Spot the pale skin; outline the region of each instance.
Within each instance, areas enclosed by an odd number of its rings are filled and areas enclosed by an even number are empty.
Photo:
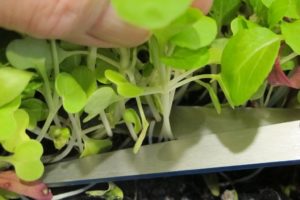
[[[113,10],[109,0],[0,0],[0,27],[7,29],[25,33],[34,37],[50,39],[60,39],[79,44],[100,47],[131,47],[142,43],[148,39],[150,34],[149,31],[131,25],[121,20]],[[201,9],[205,14],[209,11],[213,0],[195,0],[191,6]]]

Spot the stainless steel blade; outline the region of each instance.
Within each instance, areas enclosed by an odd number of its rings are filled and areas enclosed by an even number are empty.
[[[257,167],[258,165],[267,166],[277,164],[286,164],[286,162],[297,162],[300,158],[300,134],[299,121],[294,121],[300,118],[300,113],[296,110],[280,110],[266,109],[250,110],[252,109],[230,111],[224,110],[221,115],[216,114],[214,110],[199,108],[176,108],[172,115],[172,123],[174,132],[179,136],[178,140],[157,144],[144,146],[137,155],[132,153],[132,149],[128,149],[92,156],[86,158],[63,162],[47,166],[45,175],[43,181],[52,186],[81,184],[95,182],[101,182],[121,180],[137,178],[165,176],[180,174],[202,173],[232,169]]]

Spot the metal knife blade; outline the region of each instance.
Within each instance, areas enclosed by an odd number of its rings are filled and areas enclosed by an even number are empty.
[[[216,114],[214,110],[202,108],[184,108],[177,108],[173,111],[172,120],[173,130],[178,139],[173,141],[158,144],[143,146],[137,155],[133,154],[131,149],[126,149],[69,161],[61,162],[47,166],[43,181],[51,186],[73,185],[97,182],[117,181],[140,178],[168,176],[182,174],[203,173],[221,171],[233,169],[247,168],[294,163],[300,161],[300,130],[299,125],[300,113],[298,110],[280,109],[244,109],[232,111],[224,109],[221,115]]]

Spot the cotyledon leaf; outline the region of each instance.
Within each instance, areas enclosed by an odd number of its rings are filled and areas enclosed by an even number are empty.
[[[22,92],[26,87],[30,80],[33,74],[29,72],[9,67],[3,67],[1,68],[0,69],[0,83],[1,87],[0,94],[0,107],[8,103],[13,100],[22,93]]]
[[[111,87],[102,87],[98,89],[89,97],[89,98],[84,109],[85,112],[89,114],[88,115],[84,120],[85,121],[87,121],[91,119],[102,112],[110,105],[116,102],[121,99]]]
[[[63,102],[63,106],[66,111],[70,113],[76,113],[80,111],[84,108],[85,105],[87,100],[87,96],[77,81],[70,74],[66,73],[60,73],[57,77],[55,81],[55,87],[57,92],[62,98]]]

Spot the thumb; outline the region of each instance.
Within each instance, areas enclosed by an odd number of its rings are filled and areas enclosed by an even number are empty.
[[[24,0],[20,1],[16,0],[0,0],[0,27],[28,34],[38,38],[58,39],[62,39],[67,41],[84,45],[103,47],[117,47],[122,46],[126,47],[135,46],[142,43],[147,40],[149,36],[149,32],[145,30],[129,24],[120,19],[112,8],[109,0],[82,0],[78,1],[70,0]],[[196,0],[192,5],[207,12],[211,4],[212,0]]]
[[[193,4],[192,5],[192,6],[200,9],[206,14],[208,13],[213,3],[213,0],[194,0]]]
[[[20,1],[16,0],[5,0],[0,2],[0,27],[28,34],[37,38],[60,39],[84,45],[104,47],[131,46],[135,46],[143,42],[148,38],[149,32],[140,28],[135,27],[121,20],[116,14],[112,8],[109,0],[82,0],[78,1],[70,0],[24,0]]]

